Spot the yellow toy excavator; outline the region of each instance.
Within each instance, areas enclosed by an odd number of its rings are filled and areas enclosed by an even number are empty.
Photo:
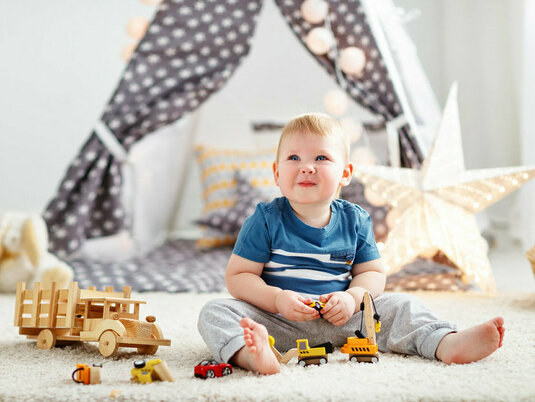
[[[349,360],[354,362],[355,361],[362,362],[377,363],[379,359],[377,352],[378,350],[375,333],[380,331],[381,326],[380,317],[376,309],[372,298],[369,292],[365,292],[360,308],[363,313],[362,316],[366,323],[366,330],[367,338],[362,333],[362,318],[360,330],[355,331],[355,337],[348,337],[346,342],[341,349],[341,353],[349,354]],[[376,313],[372,313],[374,309]]]

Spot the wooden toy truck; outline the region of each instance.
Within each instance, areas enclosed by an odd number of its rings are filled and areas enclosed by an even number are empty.
[[[147,302],[130,298],[131,288],[126,286],[122,292],[115,292],[112,286],[98,292],[93,286],[86,290],[78,288],[77,282],[72,282],[68,289],[57,289],[54,282],[50,289],[42,290],[40,283],[35,283],[32,290],[27,289],[24,281],[17,284],[14,325],[19,327],[19,333],[37,341],[37,346],[42,349],[49,349],[57,345],[79,342],[98,342],[100,352],[105,358],[115,353],[119,347],[137,348],[140,354],[155,354],[159,346],[170,346],[171,341],[164,338],[154,316],[146,316],[146,322],[139,320],[140,305]]]

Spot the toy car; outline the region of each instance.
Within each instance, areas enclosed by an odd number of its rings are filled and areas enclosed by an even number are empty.
[[[131,371],[131,380],[135,381],[142,384],[151,383],[156,380],[163,381],[174,381],[173,377],[166,363],[160,359],[152,359],[147,362],[144,360],[138,360],[134,361],[134,367]]]
[[[214,360],[204,360],[194,367],[194,373],[195,377],[205,378],[211,378],[225,376],[231,374],[233,370],[231,365],[227,363],[219,363]]]
[[[308,305],[318,311],[320,313],[320,317],[323,318],[322,314],[321,314],[320,310],[324,307],[325,303],[320,301],[313,301]]]

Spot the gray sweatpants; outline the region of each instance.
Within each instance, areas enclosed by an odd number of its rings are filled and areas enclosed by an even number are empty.
[[[198,323],[198,330],[215,358],[219,361],[228,362],[231,357],[244,346],[243,330],[239,324],[242,317],[248,317],[265,326],[269,334],[275,338],[275,346],[281,353],[297,346],[295,340],[305,338],[313,345],[331,341],[335,347],[341,347],[346,341],[347,337],[355,336],[355,330],[360,329],[362,311],[357,313],[343,326],[337,327],[321,318],[312,321],[300,322],[289,321],[279,314],[268,313],[246,302],[234,299],[217,299],[207,303],[200,312]],[[385,293],[373,299],[382,324],[381,330],[377,335],[378,350],[382,352],[394,352],[406,354],[416,354],[431,359],[435,359],[435,351],[440,341],[446,334],[456,331],[455,325],[438,319],[416,299],[410,295],[399,293]],[[361,332],[366,333],[365,323]]]

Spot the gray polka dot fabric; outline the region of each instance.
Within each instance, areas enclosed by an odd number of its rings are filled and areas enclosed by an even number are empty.
[[[127,285],[140,292],[149,291],[184,292],[192,291],[199,292],[215,292],[225,290],[225,282],[224,273],[232,249],[228,247],[204,251],[196,251],[195,242],[190,240],[175,240],[169,241],[142,257],[115,262],[106,262],[84,259],[73,259],[67,260],[74,270],[74,280],[78,281],[81,288],[95,286],[99,289],[104,289],[106,285],[120,288]]]
[[[78,248],[86,239],[116,234],[132,225],[121,203],[121,154],[126,154],[137,141],[156,130],[177,120],[200,105],[212,94],[222,88],[248,53],[262,0],[165,0],[160,6],[144,37],[138,45],[100,119],[104,128],[93,131],[68,169],[55,196],[47,207],[44,216],[49,228],[49,249],[63,259]],[[365,51],[368,61],[363,75],[357,79],[346,76],[347,91],[352,98],[385,121],[391,120],[401,113],[400,105],[360,1],[356,0],[328,0],[330,23],[340,49],[353,45],[360,47]],[[301,18],[300,11],[302,0],[276,0],[279,9],[293,31],[302,42],[312,27]],[[402,166],[418,166],[422,157],[407,126],[400,129],[400,138]],[[314,56],[330,75],[334,75],[334,53],[322,57]],[[111,136],[115,146],[105,139],[106,135]]]
[[[217,210],[210,214],[196,221],[196,223],[217,229],[226,234],[237,236],[245,219],[254,213],[256,206],[259,202],[268,202],[271,200],[269,196],[263,192],[258,188],[254,188],[247,179],[237,170],[235,174],[237,197],[237,201],[235,205],[227,210]]]
[[[248,52],[261,4],[261,0],[208,0],[204,1],[182,0],[167,0],[160,7],[146,34],[139,44],[101,118],[111,133],[126,152],[142,137],[181,118],[185,114],[195,109],[213,93],[222,87],[231,76]],[[122,180],[120,163],[99,139],[96,132],[92,132],[79,154],[68,169],[56,196],[49,204],[44,214],[49,229],[50,249],[62,258],[76,250],[85,239],[115,234],[130,225],[120,200]]]

